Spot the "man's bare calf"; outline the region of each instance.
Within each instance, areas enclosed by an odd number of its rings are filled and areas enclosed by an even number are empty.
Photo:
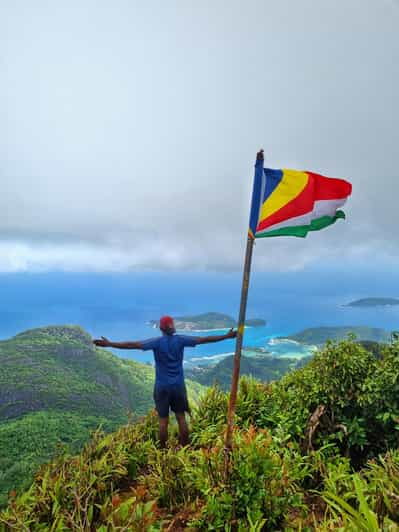
[[[190,443],[189,438],[189,432],[185,416],[185,415],[184,411],[183,413],[177,413],[175,414],[179,429],[179,441],[180,445],[185,446],[189,444]]]
[[[165,417],[167,418],[159,418],[159,435],[160,445],[161,449],[165,449],[168,438],[168,429],[169,417]]]
[[[177,413],[175,414],[178,425],[179,431],[179,445],[185,446],[190,443],[189,438],[189,432],[185,416],[185,413]],[[168,429],[169,417],[164,418],[159,418],[159,434],[160,446],[162,449],[166,448],[167,443],[168,439]]]

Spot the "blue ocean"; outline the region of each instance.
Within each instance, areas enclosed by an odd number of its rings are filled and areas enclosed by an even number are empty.
[[[27,329],[48,325],[75,324],[85,328],[93,337],[104,336],[116,341],[145,339],[159,334],[147,323],[165,314],[175,316],[213,311],[237,317],[241,285],[241,273],[161,273],[149,272],[123,274],[54,273],[38,274],[0,274],[0,339],[5,339]],[[262,347],[276,356],[302,356],[309,353],[309,348],[290,342],[276,341],[276,337],[283,337],[307,327],[345,325],[364,325],[384,328],[388,330],[399,329],[399,307],[348,308],[343,305],[353,300],[364,297],[398,297],[399,274],[391,271],[378,273],[371,271],[336,272],[317,270],[285,273],[256,273],[252,276],[248,303],[247,318],[264,318],[268,324],[264,327],[246,328],[244,346],[249,349]],[[234,340],[186,349],[186,363],[195,365],[217,361],[221,357],[234,351]],[[135,351],[115,351],[116,355],[152,363],[152,354]]]

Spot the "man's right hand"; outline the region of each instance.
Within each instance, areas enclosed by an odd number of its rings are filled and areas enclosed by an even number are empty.
[[[102,336],[101,335],[101,339],[94,339],[92,343],[99,347],[110,347],[111,343],[108,339]]]
[[[227,334],[226,332],[226,339],[235,338],[236,338],[237,334],[237,331],[232,328],[231,328]]]

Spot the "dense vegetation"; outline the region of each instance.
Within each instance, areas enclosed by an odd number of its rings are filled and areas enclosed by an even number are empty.
[[[313,345],[323,345],[328,340],[341,340],[345,338],[350,334],[354,334],[359,340],[364,341],[386,342],[390,340],[390,333],[384,329],[378,328],[373,328],[365,326],[326,326],[324,327],[317,327],[304,329],[303,331],[287,336],[288,339],[304,344]]]
[[[94,416],[85,416],[79,413],[54,411],[48,410],[30,413],[20,418],[0,423],[0,506],[5,504],[10,490],[16,488],[20,490],[28,488],[38,467],[50,458],[67,450],[71,452],[78,452],[89,439],[92,432],[101,424],[105,431],[111,431],[126,422],[123,416],[119,420],[109,419],[100,415]]]
[[[260,381],[267,382],[281,378],[286,373],[303,365],[304,359],[300,360],[293,358],[281,358],[265,354],[255,356],[241,356],[240,374],[254,377]],[[190,369],[186,369],[185,373],[188,378],[204,385],[209,386],[216,384],[223,390],[227,390],[230,388],[233,362],[233,356],[228,356],[219,361],[217,364]],[[304,358],[308,361],[308,356]]]
[[[136,417],[145,414],[153,405],[152,397],[154,370],[150,366],[122,359],[105,350],[94,348],[90,336],[78,327],[48,327],[27,331],[0,343],[0,505],[5,502],[8,491],[13,488],[27,487],[31,481],[33,473],[39,465],[64,448],[76,452],[89,438],[91,431],[101,424],[105,430],[113,430],[127,422],[129,413]],[[202,386],[196,383],[188,383],[190,395],[197,395]]]
[[[279,530],[338,530],[371,532],[381,530],[397,530],[399,523],[399,461],[398,440],[399,418],[399,344],[384,346],[378,358],[354,341],[347,340],[338,344],[330,342],[303,367],[286,375],[279,381],[266,384],[245,378],[241,382],[237,406],[236,429],[228,476],[224,475],[225,456],[223,438],[226,422],[227,395],[217,388],[211,388],[202,398],[192,417],[192,446],[178,450],[175,437],[167,451],[158,450],[156,441],[157,419],[151,413],[138,423],[125,426],[116,433],[105,436],[97,433],[82,453],[74,457],[62,456],[39,471],[30,490],[20,497],[12,497],[9,506],[0,516],[4,530],[58,530],[105,531],[208,530],[266,531]]]

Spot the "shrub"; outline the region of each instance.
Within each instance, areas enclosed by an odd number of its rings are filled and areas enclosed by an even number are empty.
[[[227,395],[216,386],[208,389],[206,393],[202,395],[197,406],[193,409],[193,413],[191,431],[191,440],[194,446],[210,446],[214,444],[217,439],[222,437],[225,428],[227,416]]]
[[[74,457],[63,456],[48,466],[44,466],[36,475],[34,484],[28,491],[16,500],[12,500],[8,508],[0,517],[0,524],[7,525],[10,529],[21,530],[31,529],[36,530],[43,529],[43,523],[52,523],[54,531],[78,525],[83,530],[89,530],[93,521],[101,524],[102,518],[101,509],[107,505],[119,488],[129,478],[129,471],[135,474],[146,462],[146,455],[153,445],[146,438],[146,434],[141,431],[139,425],[127,425],[115,433],[106,436],[98,431],[94,434],[91,442],[87,444],[81,454]]]
[[[203,471],[202,477],[205,482],[199,488],[205,500],[201,516],[195,524],[205,529],[213,530],[224,529],[225,523],[235,522],[249,525],[249,520],[253,523],[264,519],[268,529],[272,529],[283,517],[288,508],[302,506],[302,495],[298,485],[309,472],[300,455],[275,448],[271,434],[265,430],[257,431],[252,425],[249,429],[235,432],[234,445],[231,457],[230,474],[228,478],[224,479],[225,454],[222,446],[216,446],[211,449],[203,449],[199,466]]]

